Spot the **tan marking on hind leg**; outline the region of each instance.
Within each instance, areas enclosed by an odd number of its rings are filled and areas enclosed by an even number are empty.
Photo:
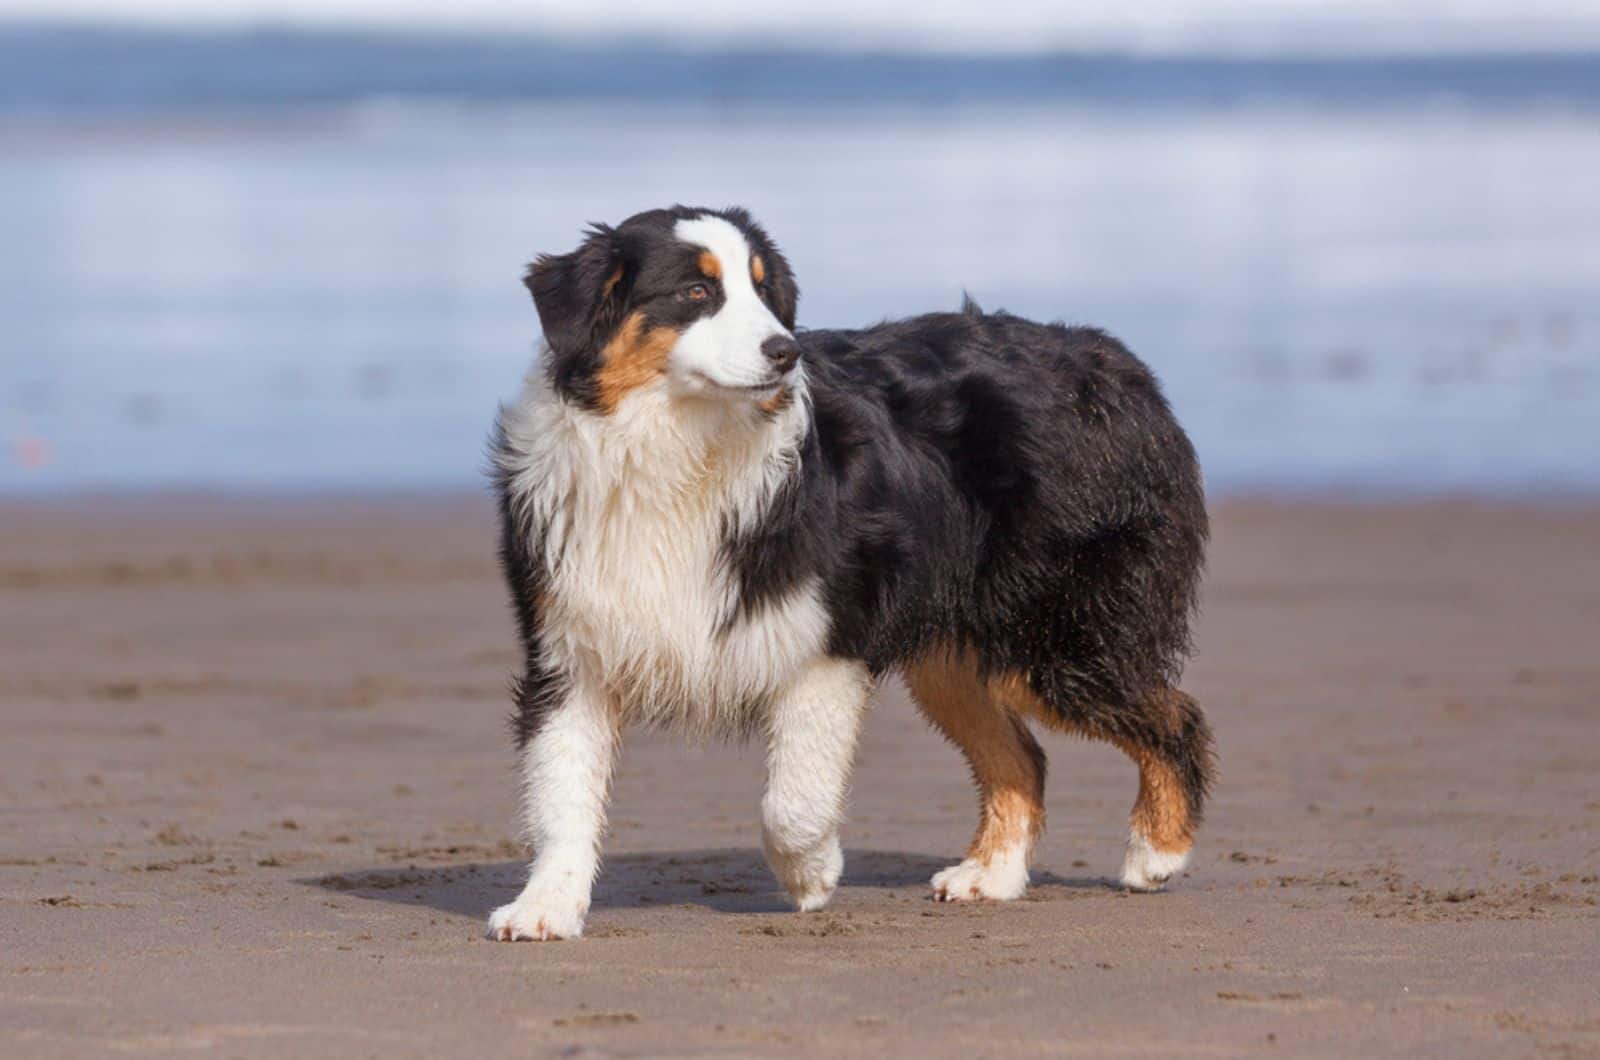
[[[1044,755],[1022,721],[1003,707],[978,677],[976,663],[970,656],[940,651],[905,669],[906,681],[921,710],[966,757],[980,791],[980,822],[965,860],[935,875],[932,884],[940,900],[987,898],[1004,900],[1020,897],[1027,887],[1029,857],[1035,840],[1044,828]]]
[[[1122,884],[1136,890],[1156,890],[1186,865],[1193,843],[1193,827],[1183,789],[1173,767],[1162,757],[1150,749],[1118,743],[1140,770],[1139,791],[1130,816],[1130,836],[1121,873]]]
[[[1157,851],[1181,853],[1191,848],[1193,835],[1186,798],[1176,772],[1162,757],[1146,749],[1124,746],[1123,750],[1135,761],[1140,771],[1139,791],[1130,818],[1131,827],[1145,836]]]
[[[1107,739],[1130,757],[1139,768],[1139,790],[1130,817],[1130,835],[1120,876],[1124,886],[1139,890],[1156,890],[1186,865],[1192,848],[1194,825],[1181,781],[1171,764],[1161,755],[1147,747],[1067,723],[1041,699],[1025,675],[1010,673],[991,678],[990,685],[995,696],[1014,710],[1058,730],[1068,731],[1090,738]],[[1152,694],[1162,706],[1170,709],[1171,697],[1180,694],[1170,689],[1161,689]]]

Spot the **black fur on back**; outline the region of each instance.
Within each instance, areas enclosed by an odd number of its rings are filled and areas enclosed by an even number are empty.
[[[816,578],[831,616],[830,651],[864,660],[875,673],[890,671],[943,644],[971,649],[988,672],[1022,673],[1064,725],[1153,748],[1183,721],[1159,694],[1174,682],[1187,654],[1208,528],[1197,459],[1149,370],[1117,340],[1097,329],[1037,324],[1004,313],[986,314],[968,298],[959,313],[933,314],[861,330],[818,330],[799,333],[814,411],[799,467],[762,523],[724,541],[726,559],[738,575],[745,615]],[[1202,732],[1184,753],[1206,757],[1209,738]],[[1193,794],[1202,795],[1207,762],[1196,761]]]

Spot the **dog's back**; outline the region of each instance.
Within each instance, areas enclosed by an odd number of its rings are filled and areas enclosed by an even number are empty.
[[[1197,591],[1208,524],[1196,456],[1148,369],[1115,339],[1098,330],[1039,324],[1002,313],[985,315],[970,306],[963,314],[932,314],[863,330],[800,332],[814,413],[790,507],[779,506],[730,551],[743,562],[744,597],[752,606],[816,569],[822,573],[834,622],[832,647],[882,670],[923,653],[931,643],[962,641],[992,665],[1047,673],[1052,701],[1128,704],[1152,686],[1175,677],[1189,648],[1188,626]]]

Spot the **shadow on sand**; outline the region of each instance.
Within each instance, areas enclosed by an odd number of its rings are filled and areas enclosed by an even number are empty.
[[[726,913],[773,913],[791,910],[758,850],[726,847],[721,849],[623,854],[607,857],[594,893],[595,909],[695,905]],[[514,897],[526,880],[527,864],[519,860],[431,866],[377,867],[302,879],[302,884],[366,899],[423,907],[476,918]],[[950,859],[892,851],[847,850],[842,889],[869,887],[927,893],[928,878],[951,863]],[[1032,887],[1083,890],[1120,889],[1106,878],[1067,878],[1036,870]]]

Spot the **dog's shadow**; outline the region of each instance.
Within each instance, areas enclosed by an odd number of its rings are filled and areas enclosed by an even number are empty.
[[[695,905],[726,913],[772,913],[792,910],[759,852],[752,849],[721,849],[623,854],[607,858],[594,892],[594,907],[604,909]],[[526,880],[527,864],[519,860],[431,866],[383,867],[330,874],[297,882],[363,899],[423,907],[475,918],[514,898]],[[863,887],[927,892],[928,879],[953,860],[903,852],[848,850],[841,888]],[[1102,878],[1069,878],[1035,872],[1033,887],[1059,887],[1082,890],[1116,888],[1112,881]]]

